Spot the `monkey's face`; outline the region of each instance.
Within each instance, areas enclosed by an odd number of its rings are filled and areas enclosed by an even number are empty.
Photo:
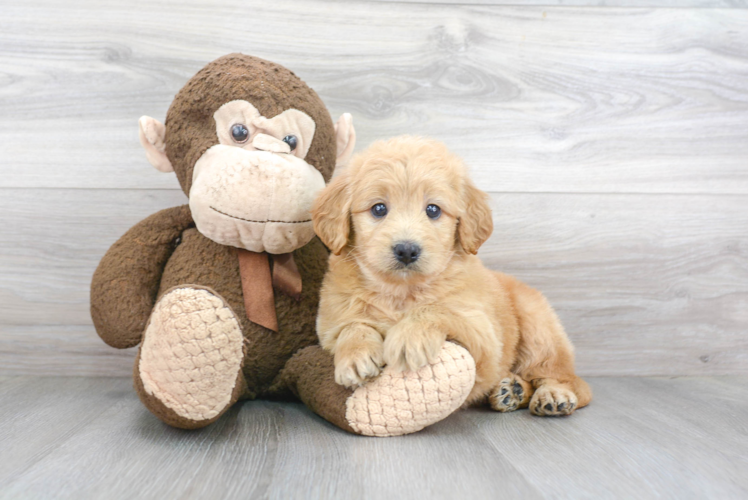
[[[276,254],[289,252],[306,244],[314,235],[310,212],[313,201],[325,184],[322,174],[304,160],[314,137],[315,123],[307,114],[295,109],[290,109],[270,119],[264,117],[249,101],[235,100],[222,105],[214,115],[219,143],[209,148],[195,163],[189,196],[191,211],[198,230],[207,237],[219,243],[259,252],[265,251]]]
[[[313,200],[330,177],[335,166],[347,163],[356,142],[350,116],[345,114],[334,127],[329,113],[315,92],[289,70],[271,62],[240,54],[229,54],[210,63],[193,77],[179,92],[170,107],[165,125],[150,117],[140,118],[140,139],[150,162],[160,171],[175,172],[184,191],[189,196],[192,215],[198,230],[207,237],[219,243],[258,252],[287,253],[307,244],[314,236],[310,213]]]

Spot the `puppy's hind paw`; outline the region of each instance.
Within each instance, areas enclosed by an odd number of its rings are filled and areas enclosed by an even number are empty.
[[[529,383],[518,377],[513,376],[502,379],[497,389],[496,387],[489,396],[489,400],[491,408],[497,411],[504,412],[510,412],[527,406],[530,400],[532,393],[532,387]]]
[[[530,412],[539,416],[564,416],[569,415],[574,412],[578,405],[578,400],[576,394],[564,384],[553,383],[540,385],[536,390],[530,402]]]

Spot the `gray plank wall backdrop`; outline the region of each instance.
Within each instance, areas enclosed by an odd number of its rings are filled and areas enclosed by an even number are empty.
[[[555,305],[577,347],[579,372],[587,375],[748,374],[748,9],[703,7],[745,7],[747,2],[664,0],[647,9],[643,0],[599,2],[571,1],[574,5],[516,7],[486,0],[463,6],[438,2],[289,1],[212,3],[193,0],[136,2],[3,0],[0,8],[0,374],[129,375],[134,352],[109,349],[95,335],[88,312],[90,276],[103,253],[129,227],[155,211],[186,202],[173,176],[159,173],[148,165],[137,140],[137,118],[144,113],[163,120],[174,93],[205,63],[225,53],[240,51],[271,59],[292,68],[321,95],[334,116],[351,111],[359,136],[359,149],[374,140],[408,132],[440,138],[467,160],[479,185],[491,193],[496,230],[480,254],[489,266],[512,273],[543,290]]]

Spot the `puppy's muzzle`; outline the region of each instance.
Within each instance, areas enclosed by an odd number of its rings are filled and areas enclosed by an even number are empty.
[[[417,244],[407,240],[406,242],[398,243],[393,246],[393,253],[397,261],[406,266],[407,266],[417,261],[421,253],[421,247]]]

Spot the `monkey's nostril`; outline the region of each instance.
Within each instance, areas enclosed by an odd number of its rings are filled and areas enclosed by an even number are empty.
[[[420,246],[412,242],[405,242],[394,245],[393,250],[396,259],[403,264],[408,265],[414,262],[419,258],[421,251]]]

